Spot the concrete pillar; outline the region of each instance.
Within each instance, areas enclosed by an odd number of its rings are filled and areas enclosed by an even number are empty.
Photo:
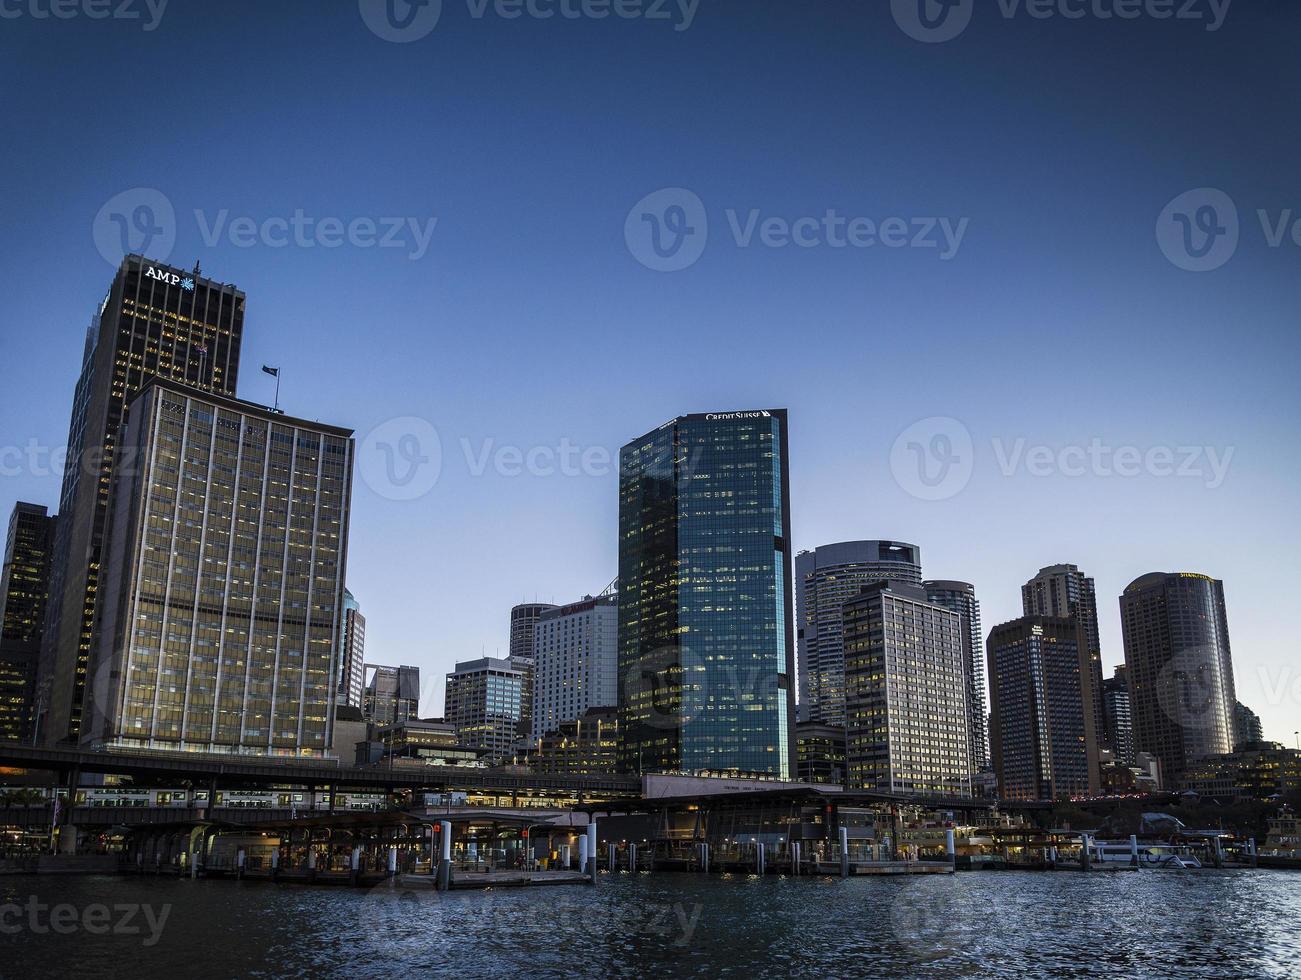
[[[1250,861],[1250,865],[1254,868],[1258,866],[1258,858],[1257,843],[1254,837],[1247,840],[1247,851]]]
[[[588,827],[587,862],[587,872],[590,876],[591,882],[595,884],[598,876],[597,871],[596,859],[598,836],[597,823],[594,816],[589,816]]]
[[[708,842],[702,842],[699,844],[701,859],[701,869],[703,873],[708,873],[710,862],[710,848]]]
[[[613,841],[607,843],[607,864],[609,873],[614,874],[617,870],[617,849]]]
[[[311,845],[309,841],[307,860],[307,866],[309,871],[315,871],[317,864],[317,852]]]
[[[849,874],[848,833],[848,828],[840,826],[839,831],[841,874],[841,878],[847,878]]]
[[[562,867],[566,870],[572,870],[572,854],[570,845],[566,844],[560,847],[560,860]]]
[[[387,872],[390,877],[397,873],[398,849],[395,845],[388,848],[387,867]]]
[[[629,843],[628,848],[628,870],[630,874],[635,874],[637,870],[637,847],[635,843]]]
[[[278,873],[280,862],[280,849],[278,845],[272,850],[270,858],[271,869],[274,877]]]
[[[945,833],[945,850],[947,859],[951,864],[956,864],[956,850],[955,831],[952,829],[947,829]]]
[[[579,873],[586,874],[587,870],[588,833],[584,832],[579,838],[578,851],[578,867]]]
[[[765,845],[763,842],[758,842],[756,846],[756,873],[761,876],[765,874],[765,860],[766,856]]]
[[[1091,839],[1089,834],[1081,834],[1081,853],[1080,862],[1081,870],[1087,871],[1091,870],[1092,861],[1090,851]]]
[[[1131,866],[1136,868],[1140,866],[1138,841],[1136,835],[1130,835]]]
[[[792,841],[790,844],[791,862],[791,866],[792,874],[796,876],[800,874],[801,847],[800,843]]]
[[[1217,835],[1214,838],[1214,863],[1216,868],[1222,868],[1224,863],[1224,858],[1223,841],[1221,836]]]
[[[448,820],[444,820],[439,823],[440,855],[437,888],[441,891],[447,891],[450,887],[452,873],[451,862],[452,836],[452,823]]]

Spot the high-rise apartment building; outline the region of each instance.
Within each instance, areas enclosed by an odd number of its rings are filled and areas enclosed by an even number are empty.
[[[420,672],[418,667],[406,666],[367,665],[366,669],[372,673],[364,692],[363,705],[365,718],[381,727],[390,726],[419,718]]]
[[[10,515],[0,578],[0,740],[30,740],[33,736],[38,704],[36,677],[49,593],[51,554],[56,518],[49,516],[45,507],[19,501]]]
[[[1235,702],[1235,750],[1240,746],[1250,745],[1264,741],[1263,726],[1260,718],[1253,710],[1241,702]]]
[[[457,663],[453,672],[447,674],[445,693],[445,720],[455,726],[460,742],[465,745],[486,750],[491,761],[498,762],[511,756],[519,741],[519,727],[521,723],[527,670],[531,669],[531,662],[517,659],[484,657],[475,660]]]
[[[365,684],[365,642],[366,620],[353,594],[345,588],[343,602],[344,616],[343,640],[338,690],[338,702],[359,709],[364,706]]]
[[[979,601],[975,595],[974,586],[966,582],[947,580],[933,580],[922,583],[929,600],[959,613],[963,622],[963,648],[966,677],[970,754],[974,774],[986,770],[989,765],[988,739],[986,725],[985,663]]]
[[[921,585],[920,549],[915,545],[892,541],[868,540],[833,543],[799,553],[795,559],[798,671],[801,721],[841,726],[845,724],[845,662],[842,635],[842,609],[845,602],[857,596],[863,586],[887,579]]]
[[[1095,582],[1092,578],[1084,575],[1075,564],[1060,564],[1043,568],[1022,587],[1023,615],[1062,618],[1075,618],[1080,624],[1089,661],[1090,681],[1092,697],[1093,730],[1101,744],[1105,736],[1105,725],[1101,700],[1103,677]]]
[[[542,613],[535,625],[532,679],[533,704],[531,722],[531,735],[535,742],[545,734],[559,730],[562,724],[576,721],[593,708],[616,708],[618,703],[618,601],[616,596],[588,597],[578,602]]]
[[[51,575],[51,596],[40,661],[41,684],[50,699],[41,734],[47,744],[81,737],[82,709],[95,630],[97,597],[102,594],[103,555],[110,490],[118,461],[133,462],[120,451],[119,434],[127,408],[150,378],[157,377],[217,395],[235,396],[246,298],[238,288],[215,281],[135,255],[125,256],[104,300],[97,309],[86,338],[80,375],[75,389]]]
[[[687,415],[672,420],[623,447],[620,454],[619,585],[620,765],[627,772],[706,769],[790,777],[794,771],[794,622],[787,605],[792,586],[787,419],[785,409]]]
[[[130,404],[127,424],[119,434],[99,604],[99,620],[82,737],[101,746],[240,754],[324,757],[332,754],[353,454],[352,431],[294,418],[248,403],[156,378]]]
[[[1130,584],[1120,597],[1122,629],[1131,701],[1135,749],[1157,757],[1166,786],[1179,786],[1189,765],[1206,757],[1233,752],[1235,737],[1235,687],[1223,583],[1201,573],[1154,573],[1141,576]]]
[[[931,796],[972,796],[972,784],[963,619],[959,613],[928,599],[925,589],[913,584],[887,581],[868,586],[843,606],[847,720],[847,782],[848,788]]]
[[[1029,801],[1050,800],[1100,791],[1100,771],[1096,735],[1093,729],[1090,653],[1076,618],[1027,616],[995,627],[988,637],[987,648],[991,702],[991,753],[1002,799]]]
[[[1115,761],[1124,766],[1133,766],[1136,760],[1133,738],[1132,716],[1126,668],[1122,665],[1116,668],[1114,676],[1103,681],[1102,698],[1105,732],[1102,742],[1111,748]]]

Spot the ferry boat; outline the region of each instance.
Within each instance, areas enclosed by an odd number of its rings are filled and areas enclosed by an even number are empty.
[[[1199,869],[1203,866],[1191,847],[1184,845],[1139,842],[1138,848],[1139,867],[1163,870],[1186,870]],[[1095,841],[1090,844],[1090,858],[1095,864],[1132,866],[1133,860],[1133,849],[1130,840],[1120,841]]]
[[[1283,807],[1276,816],[1268,820],[1268,835],[1258,854],[1258,865],[1262,867],[1301,869],[1301,820],[1289,807]]]

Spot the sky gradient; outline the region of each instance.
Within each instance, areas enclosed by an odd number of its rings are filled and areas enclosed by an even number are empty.
[[[0,20],[5,220],[0,227],[0,275],[10,287],[1,332],[0,447],[63,446],[85,329],[115,270],[103,254],[106,204],[137,187],[158,192],[175,213],[171,262],[241,286],[248,296],[239,396],[269,403],[273,386],[260,364],[282,367],[281,405],[291,414],[356,428],[360,447],[347,580],[368,619],[368,661],[422,667],[425,714],[442,712],[442,676],[457,660],[506,652],[509,606],[524,599],[564,602],[601,590],[616,574],[617,448],[679,413],[788,407],[795,549],[855,538],[891,538],[920,544],[925,575],[974,582],[988,629],[1020,614],[1019,586],[1042,566],[1071,561],[1096,578],[1106,671],[1123,660],[1117,595],[1146,571],[1200,571],[1225,580],[1239,698],[1262,715],[1267,737],[1292,744],[1301,722],[1301,611],[1292,571],[1298,551],[1300,247],[1287,232],[1274,248],[1263,225],[1301,214],[1297,5],[1237,0],[1216,32],[1200,21],[1011,16],[979,2],[969,29],[949,43],[919,43],[898,27],[888,4],[702,0],[693,20],[504,17],[446,0],[436,30],[410,43],[389,43],[367,27],[356,1],[313,5],[310,15],[267,3],[171,1],[152,31],[138,21],[17,17]],[[830,209],[844,218],[902,219],[911,232],[940,217],[966,230],[956,251],[907,247],[739,244],[730,224],[824,217]],[[1168,202],[1197,187],[1223,190],[1242,217],[1237,252],[1213,272],[1188,272],[1164,255],[1155,229]],[[686,189],[704,206],[709,240],[698,261],[677,272],[654,272],[624,237],[635,204],[665,187]],[[939,416],[943,434],[970,434],[966,485],[940,500],[921,499],[895,442],[908,429],[928,447]],[[230,229],[299,213],[313,221],[401,218],[400,246],[286,244],[275,221],[248,243]],[[1202,452],[1192,475],[1161,475],[1161,456],[1131,477],[1056,454],[1089,445],[1164,449],[1188,470],[1186,447],[1208,447],[1228,468],[1218,475]],[[371,431],[441,462],[433,486],[415,500],[396,499]],[[0,502],[57,503],[59,477],[7,455]]]

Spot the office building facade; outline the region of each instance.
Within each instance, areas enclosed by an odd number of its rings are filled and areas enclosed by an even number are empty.
[[[332,754],[353,454],[352,430],[291,418],[263,407],[155,379],[133,400],[119,446],[126,464],[115,470],[99,626],[82,740],[108,747],[324,758]]]
[[[579,602],[545,611],[535,624],[533,657],[531,736],[535,741],[547,733],[557,731],[562,724],[576,721],[591,709],[618,707],[618,603],[615,595],[596,598],[589,596]]]
[[[1100,786],[1098,748],[1093,726],[1090,655],[1085,637],[1075,618],[1028,616],[994,627],[986,641],[991,699],[991,753],[1002,799],[1022,801],[1054,800],[1075,795],[1096,794]]]
[[[486,750],[488,758],[496,763],[512,756],[520,742],[519,730],[522,721],[527,672],[532,662],[513,658],[486,657],[455,664],[455,670],[446,676],[445,701],[445,720],[455,726],[458,738],[463,745]]]
[[[965,582],[948,580],[931,580],[923,583],[928,600],[959,613],[963,622],[963,647],[966,676],[970,756],[974,774],[986,770],[989,765],[984,647],[979,604],[973,585]]]
[[[539,774],[561,774],[590,775],[615,773],[617,766],[618,742],[618,710],[614,707],[597,707],[587,711],[580,718],[563,722],[540,737],[528,758],[530,769]]]
[[[36,679],[49,595],[51,558],[56,521],[43,506],[20,502],[15,505],[9,520],[0,579],[0,740],[31,741],[43,699],[38,696]]]
[[[1127,676],[1124,665],[1116,667],[1114,676],[1103,681],[1102,699],[1104,722],[1104,736],[1101,742],[1109,747],[1115,761],[1124,766],[1135,765],[1136,755],[1133,739],[1132,716]]]
[[[1083,574],[1077,566],[1072,564],[1061,564],[1043,568],[1022,587],[1023,615],[1062,618],[1074,618],[1079,622],[1089,659],[1090,683],[1093,699],[1091,709],[1093,716],[1093,728],[1101,748],[1105,743],[1105,724],[1101,700],[1103,676],[1095,583],[1093,579]]]
[[[371,674],[363,695],[363,713],[366,718],[378,726],[390,726],[419,718],[420,672],[418,667],[377,665],[371,664],[364,669]]]
[[[794,622],[787,605],[792,586],[787,419],[784,409],[682,416],[625,445],[620,453],[619,584],[620,767],[627,772],[714,770],[790,777],[794,771]]]
[[[1205,757],[1233,752],[1235,737],[1235,687],[1223,583],[1200,573],[1157,573],[1146,574],[1133,581],[1120,596],[1122,631],[1130,690],[1135,749],[1158,757],[1167,786],[1179,786],[1189,765]]]
[[[833,543],[799,553],[795,559],[798,670],[801,721],[842,726],[845,722],[845,663],[842,636],[842,609],[845,602],[857,596],[862,586],[887,579],[921,585],[920,549],[915,545],[892,541],[868,540]]]
[[[552,604],[534,602],[519,604],[512,608],[510,615],[509,656],[516,661],[525,674],[521,716],[518,735],[525,738],[531,737],[533,732],[534,688],[534,667],[533,662],[536,628],[540,617],[558,607]]]
[[[344,595],[344,624],[338,692],[338,703],[361,709],[364,705],[366,673],[365,666],[365,644],[366,620],[353,594],[345,588]]]
[[[81,371],[74,394],[51,577],[51,597],[40,663],[41,686],[48,691],[49,705],[41,736],[48,743],[79,739],[96,620],[96,601],[101,594],[109,495],[118,461],[132,462],[120,451],[119,437],[127,406],[153,376],[217,395],[235,396],[246,298],[237,288],[133,255],[125,256],[107,295],[94,316],[84,346]]]
[[[858,597],[845,603],[843,631],[846,663],[846,759],[848,788],[917,795],[971,797],[972,778],[962,617],[951,609],[930,601],[921,586],[897,582],[880,582],[863,588]]]
[[[797,764],[797,779],[804,782],[844,786],[846,782],[846,732],[843,727],[825,725],[809,722],[799,722],[796,726]]]

